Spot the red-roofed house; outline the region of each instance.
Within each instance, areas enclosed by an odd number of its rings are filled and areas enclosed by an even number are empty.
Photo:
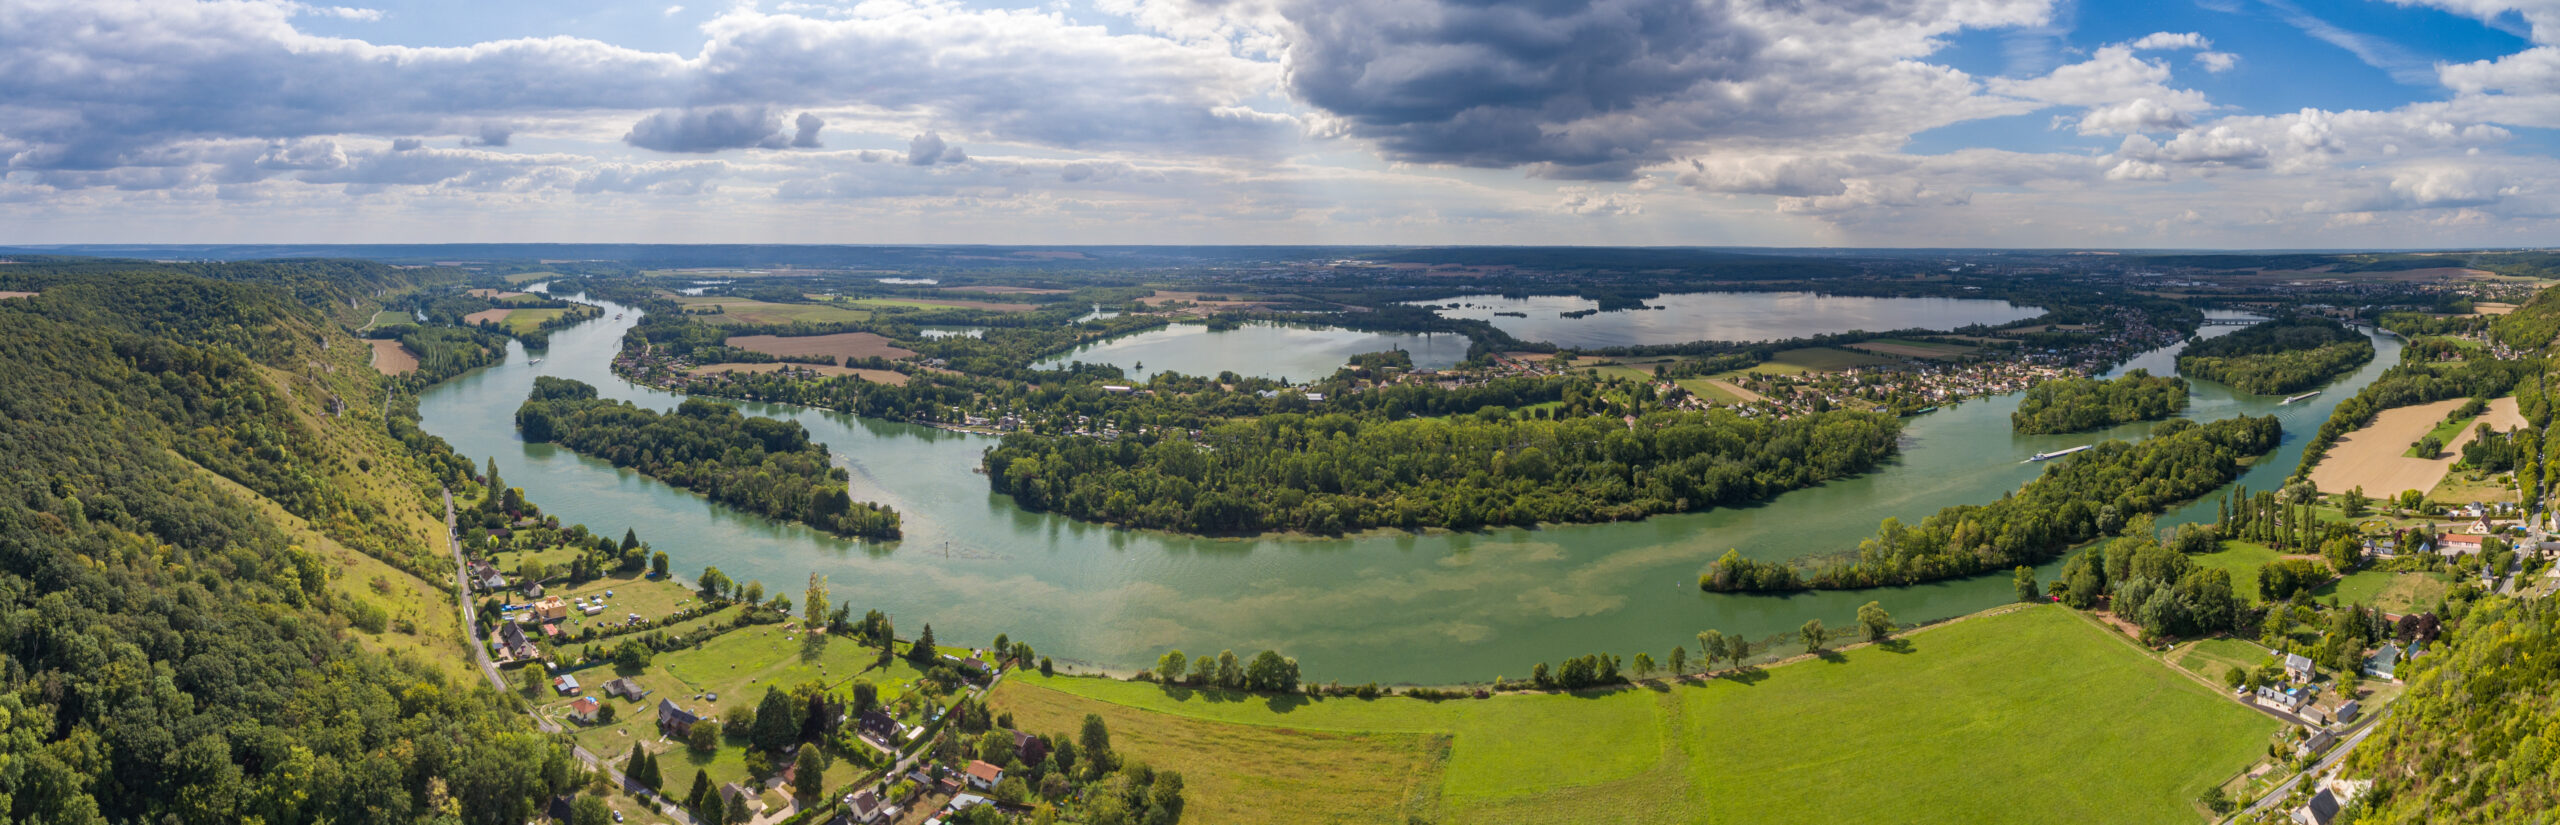
[[[2439,537],[2439,551],[2447,554],[2476,553],[2481,551],[2486,536],[2466,533],[2447,533]]]
[[[591,724],[595,722],[600,703],[592,697],[582,697],[570,703],[569,714],[571,718],[581,723]]]
[[[1003,768],[981,760],[973,760],[966,767],[966,774],[969,784],[982,790],[991,790],[1002,780]]]

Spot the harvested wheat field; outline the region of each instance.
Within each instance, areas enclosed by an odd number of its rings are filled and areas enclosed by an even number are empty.
[[[477,288],[469,290],[469,294],[473,296],[491,300],[502,301],[526,297],[528,293],[487,288]]]
[[[857,375],[867,381],[894,386],[904,386],[910,378],[906,375],[895,371],[864,368],[850,368],[832,365],[779,363],[721,363],[692,368],[691,372],[708,373],[763,373],[772,372],[788,367],[809,370],[825,376]]]
[[[31,297],[35,296],[40,293],[21,291],[0,291],[0,300]]]
[[[477,325],[485,323],[502,323],[513,309],[509,308],[496,308],[475,312],[464,316],[465,323],[471,325]]]
[[[387,375],[399,375],[414,371],[420,366],[417,358],[398,341],[386,339],[369,339],[373,352],[372,365],[377,371]]]
[[[893,360],[914,357],[917,353],[900,347],[883,336],[868,331],[825,335],[788,337],[769,335],[733,336],[725,341],[727,346],[778,356],[834,355],[843,361],[848,361],[877,357]]]
[[[2337,493],[2361,486],[2367,495],[2386,496],[2405,490],[2432,490],[2444,478],[2481,421],[2501,431],[2525,425],[2514,397],[2494,399],[2478,422],[2467,424],[2447,444],[2442,455],[2432,459],[2405,456],[2411,445],[2436,427],[2444,418],[2468,399],[2452,399],[2382,411],[2373,423],[2342,437],[2312,471],[2309,479],[2322,492]]]

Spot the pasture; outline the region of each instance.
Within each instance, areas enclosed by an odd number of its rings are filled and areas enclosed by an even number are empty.
[[[777,371],[786,367],[811,371],[823,376],[858,376],[867,381],[894,386],[904,386],[910,377],[896,371],[866,368],[852,368],[820,364],[774,363],[721,363],[692,368],[691,372],[702,373],[763,373]]]
[[[2182,644],[2168,654],[2168,658],[2179,666],[2216,683],[2221,683],[2226,672],[2234,669],[2253,670],[2273,660],[2274,653],[2250,640],[2217,637],[2199,640]]]
[[[1854,368],[1894,363],[1897,359],[1859,351],[1828,347],[1811,347],[1780,351],[1767,361],[1742,370],[1717,377],[1729,377],[1734,374],[1795,374],[1805,372],[1836,372]]]
[[[724,342],[726,346],[777,356],[803,356],[832,355],[845,362],[877,357],[892,360],[899,360],[916,356],[915,352],[898,346],[886,337],[868,331],[809,336],[793,336],[755,335],[730,337]]]
[[[2199,566],[2210,569],[2220,569],[2229,572],[2234,592],[2253,603],[2259,600],[2258,570],[2283,556],[2275,549],[2257,542],[2225,539],[2221,541],[2221,549],[2217,552],[2189,557]]]
[[[2389,572],[2368,570],[2351,574],[2314,592],[2314,596],[2323,601],[2333,596],[2342,604],[2365,604],[2393,614],[2402,614],[2431,610],[2445,598],[2453,579],[2451,574],[2439,572]]]
[[[1357,776],[1359,809],[1329,821],[1400,822],[1413,815],[1446,822],[1910,822],[2195,821],[2194,796],[2260,756],[2275,723],[2148,657],[2133,645],[2060,607],[2031,607],[1984,615],[1911,634],[1892,646],[1868,646],[1701,683],[1662,684],[1582,694],[1506,694],[1485,700],[1335,699],[1247,696],[1099,679],[1015,674],[994,694],[993,705],[1037,726],[1094,713],[1114,714],[1114,742],[1160,764],[1183,765],[1194,806],[1239,813],[1232,821],[1303,821],[1298,805],[1330,805],[1331,784],[1296,793],[1270,775],[1297,761],[1364,760],[1381,776]],[[1234,725],[1270,729],[1247,751],[1198,744],[1241,741]],[[1430,744],[1390,736],[1445,737],[1446,759],[1430,760]],[[2020,789],[2063,787],[2071,793],[2020,793]],[[1418,783],[1406,791],[1398,771],[1411,771]]]
[[[419,359],[397,340],[381,339],[368,339],[372,349],[371,365],[379,372],[385,375],[399,375],[414,371],[419,367]]]

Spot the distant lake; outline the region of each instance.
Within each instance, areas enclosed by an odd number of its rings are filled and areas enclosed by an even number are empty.
[[[2007,324],[2042,315],[2043,309],[1984,299],[1831,296],[1808,292],[1701,292],[1663,295],[1644,301],[1652,309],[1597,313],[1582,318],[1564,318],[1560,314],[1596,309],[1598,302],[1575,296],[1538,296],[1515,298],[1486,294],[1411,303],[1439,307],[1458,304],[1461,308],[1437,310],[1443,317],[1484,320],[1517,338],[1579,348],[1717,341],[1778,340],[1859,330],[1878,331],[1912,328],[1946,330],[1977,324]],[[1519,312],[1527,317],[1498,316],[1502,312]]]
[[[1341,329],[1272,324],[1248,324],[1234,330],[1212,331],[1200,323],[1176,325],[1089,344],[1038,363],[1039,368],[1056,368],[1076,361],[1116,365],[1140,383],[1166,371],[1211,378],[1229,369],[1242,375],[1302,382],[1327,377],[1356,354],[1402,349],[1410,353],[1417,369],[1446,369],[1463,360],[1472,342],[1464,335],[1446,334],[1376,333]]]

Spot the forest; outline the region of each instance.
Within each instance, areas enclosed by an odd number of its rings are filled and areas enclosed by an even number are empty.
[[[515,416],[518,427],[528,442],[551,442],[705,495],[715,501],[765,515],[796,520],[838,535],[892,540],[900,535],[900,516],[893,508],[848,498],[848,472],[832,464],[825,445],[811,441],[805,428],[795,422],[741,415],[732,405],[690,398],[669,414],[599,398],[594,387],[579,381],[542,376]]]
[[[1386,420],[1342,414],[1280,414],[1210,426],[1197,436],[1106,439],[1013,434],[985,455],[984,466],[993,487],[1022,506],[1115,525],[1205,534],[1293,531],[1330,534],[1376,527],[1474,529],[1488,526],[1621,520],[1741,503],[1867,471],[1895,452],[1900,423],[1886,415],[1839,411],[1774,421],[1729,413],[1647,412],[1630,425],[1612,417],[1578,416],[1549,420],[1489,409],[1480,415]]]
[[[2143,369],[2133,369],[2125,375],[2111,380],[2076,376],[2044,381],[2027,389],[2016,412],[2011,415],[2013,430],[2021,434],[2053,434],[2078,432],[2127,423],[2167,418],[2185,405],[2188,393],[2187,381],[2174,377],[2156,377]]]
[[[2374,780],[2374,786],[2350,806],[2346,814],[2363,823],[2498,823],[2531,821],[2560,805],[2560,783],[2549,770],[2553,757],[2550,721],[2560,717],[2560,672],[2548,665],[2560,656],[2560,604],[2550,600],[2491,596],[2472,603],[2455,602],[2444,635],[2428,647],[2429,655],[2403,666],[2398,674],[2408,687],[2390,713],[2375,723],[2375,731],[2345,761],[2347,777]]]
[[[6,288],[42,288],[42,297],[0,301],[0,477],[0,634],[8,676],[0,685],[0,807],[15,822],[527,822],[539,800],[573,785],[576,770],[566,748],[532,730],[511,699],[479,685],[451,682],[429,663],[369,651],[346,631],[363,600],[330,589],[331,562],[289,539],[287,529],[214,478],[225,476],[352,546],[421,568],[432,562],[373,529],[384,507],[422,508],[425,502],[366,499],[357,473],[455,481],[452,461],[420,461],[398,423],[351,414],[317,427],[305,416],[311,392],[373,387],[373,376],[316,370],[325,342],[349,345],[314,306],[343,307],[351,296],[404,284],[402,271],[342,260],[170,266],[115,262],[11,265]]]
[[[2243,392],[2265,395],[2281,395],[2314,388],[2371,360],[2375,352],[2370,339],[2333,320],[2311,316],[2295,316],[2266,321],[2223,336],[2196,341],[2179,354],[2177,366],[2180,373],[2223,383]]]
[[[2259,418],[2238,417],[2200,424],[2178,418],[2156,426],[2151,437],[2136,443],[2110,441],[2057,462],[2014,494],[1988,504],[1949,506],[1914,527],[1886,518],[1875,536],[1862,541],[1854,555],[1823,560],[1802,568],[1786,562],[1757,561],[1730,551],[1700,576],[1700,587],[1710,591],[1782,591],[1896,586],[1970,576],[2048,561],[2075,544],[2118,532],[2141,515],[2155,514],[2228,483],[2244,471],[2243,459],[2258,456],[2277,446],[2282,430],[2273,415]]]

